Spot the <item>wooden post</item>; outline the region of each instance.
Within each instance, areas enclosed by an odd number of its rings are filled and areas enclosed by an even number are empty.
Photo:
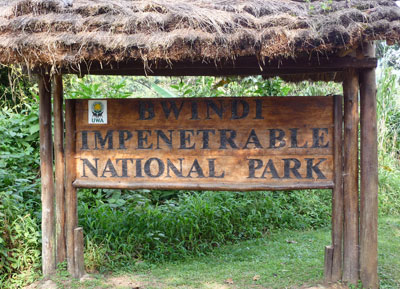
[[[332,267],[334,250],[333,246],[326,246],[325,248],[324,267],[324,281],[325,283],[329,283],[332,282]]]
[[[374,69],[366,69],[360,71],[360,97],[361,129],[361,180],[360,203],[360,277],[364,288],[379,288],[379,282],[377,273],[378,255],[377,241],[378,219],[378,168],[377,145],[377,129],[376,110],[377,106],[376,99],[376,82]],[[367,57],[375,57],[375,48],[372,42],[364,45],[363,54]]]
[[[63,262],[66,257],[65,228],[65,198],[64,175],[65,170],[64,157],[64,128],[63,105],[63,90],[62,75],[59,74],[54,77],[54,93],[53,102],[54,124],[54,143],[55,165],[55,178],[56,200],[56,242],[57,246],[56,255],[56,260],[57,264]]]
[[[344,102],[344,175],[343,179],[344,185],[344,216],[343,269],[343,281],[356,285],[359,279],[359,223],[358,200],[358,124],[359,120],[358,107],[358,90],[359,86],[358,79],[358,75],[354,69],[350,69],[345,75],[343,84]]]
[[[334,188],[332,192],[332,243],[333,247],[332,268],[330,282],[336,282],[342,279],[343,241],[343,160],[342,162],[343,155],[342,151],[343,131],[343,119],[342,100],[342,96],[335,96],[334,113],[335,122],[334,131]]]
[[[84,246],[83,231],[83,227],[79,227],[74,229],[74,250],[75,266],[75,270],[74,277],[80,279],[85,274],[84,261]]]
[[[65,198],[66,202],[66,239],[68,271],[71,275],[75,275],[74,241],[74,231],[77,226],[77,199],[76,190],[72,184],[75,179],[75,161],[74,157],[75,145],[75,115],[74,102],[66,100],[66,149],[65,153],[66,169],[66,185],[65,183],[66,194]]]
[[[42,211],[42,267],[43,275],[47,276],[55,271],[55,237],[54,200],[54,189],[53,166],[52,124],[51,113],[51,83],[49,75],[45,74],[46,75],[39,75],[40,114],[40,147],[41,169],[41,189]]]

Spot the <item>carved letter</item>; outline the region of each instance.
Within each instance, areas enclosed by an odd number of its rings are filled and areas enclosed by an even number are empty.
[[[108,142],[108,150],[112,150],[113,148],[113,130],[108,130],[104,139],[99,131],[94,131],[95,139],[95,150],[98,150],[98,142],[100,143],[101,149],[104,149],[105,147],[106,142]]]
[[[314,166],[313,163],[314,159],[312,158],[308,158],[304,159],[307,161],[307,174],[306,178],[311,179],[313,179],[313,173],[314,171],[317,175],[317,179],[326,179],[325,175],[322,172],[319,167],[319,165],[323,162],[327,160],[328,159],[322,158],[320,158],[318,164],[317,162]]]
[[[314,128],[312,129],[313,133],[313,143],[312,148],[327,148],[329,145],[329,141],[324,144],[325,137],[328,135],[328,128]]]
[[[154,106],[152,102],[150,101],[140,101],[139,104],[139,119],[142,120],[149,120],[153,119],[155,115],[154,110]]]
[[[174,114],[176,119],[178,119],[184,103],[184,101],[182,101],[180,107],[179,105],[179,109],[177,106],[175,100],[170,100],[166,101],[161,101],[161,103],[166,119],[168,119],[171,112],[172,110]],[[169,106],[166,104],[169,103]]]
[[[110,173],[112,175],[109,177],[118,177],[118,175],[113,164],[112,165],[112,161],[109,159],[108,159],[104,169],[101,177],[103,178],[107,177],[105,175],[106,173]]]
[[[249,163],[249,174],[248,178],[257,178],[259,177],[255,177],[255,171],[263,167],[263,161],[260,159],[248,159]]]
[[[232,119],[242,119],[247,117],[249,113],[249,104],[244,100],[239,99],[235,99],[233,100],[232,101]],[[238,114],[238,108],[239,102],[242,106],[243,110],[241,115]]]
[[[132,139],[132,133],[130,131],[126,130],[119,130],[119,149],[123,149],[125,150],[127,149],[125,145],[125,141],[128,141],[131,137]],[[125,135],[127,136],[124,136]]]
[[[290,179],[290,171],[296,178],[297,179],[302,179],[302,177],[299,173],[298,170],[301,166],[301,164],[299,160],[294,158],[291,158],[287,159],[283,159],[284,163],[284,177],[282,178],[289,179]],[[293,167],[291,167],[291,163],[293,163]]]
[[[95,165],[91,164],[88,159],[81,159],[82,161],[82,169],[83,173],[82,177],[87,177],[85,169],[86,165],[87,166],[95,177],[99,176],[98,175],[98,162],[99,158],[94,158]]]
[[[270,135],[270,144],[269,148],[280,148],[285,146],[286,144],[285,140],[283,138],[285,137],[285,133],[283,130],[279,129],[269,129]],[[279,141],[279,144],[277,145],[276,141]],[[277,134],[278,132],[278,136]]]

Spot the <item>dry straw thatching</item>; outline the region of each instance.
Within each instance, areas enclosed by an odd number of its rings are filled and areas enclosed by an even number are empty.
[[[359,45],[361,41],[383,39],[389,42],[397,42],[400,38],[400,9],[394,1],[380,0],[375,1],[359,0],[331,1],[283,0],[279,1],[265,0],[155,0],[147,1],[125,0],[0,0],[0,63],[6,64],[17,63],[30,66],[52,65],[65,66],[96,61],[103,63],[133,60],[156,62],[160,60],[169,62],[233,60],[241,56],[256,56],[260,59],[264,58],[273,59],[308,56],[318,54],[327,55],[342,53]]]

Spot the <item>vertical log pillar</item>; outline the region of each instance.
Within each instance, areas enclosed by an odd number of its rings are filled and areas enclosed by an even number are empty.
[[[324,281],[325,283],[329,283],[332,282],[332,272],[333,260],[334,250],[333,246],[327,246],[325,247],[324,264]]]
[[[55,179],[56,201],[56,259],[57,264],[65,261],[66,255],[65,230],[65,198],[64,175],[65,170],[64,155],[64,127],[63,104],[63,90],[62,75],[59,74],[54,77],[53,115],[54,113],[54,143],[55,165]]]
[[[51,85],[50,76],[47,74],[39,75],[40,114],[39,118],[40,126],[40,148],[41,170],[41,190],[42,212],[42,267],[43,275],[47,276],[55,271],[55,234],[54,203],[54,189],[53,166],[52,124],[51,113]]]
[[[342,279],[343,241],[343,160],[342,162],[343,154],[342,150],[343,130],[343,119],[342,100],[342,96],[335,96],[334,103],[334,180],[335,185],[333,189],[332,204],[332,243],[333,247],[332,268],[330,279],[331,282],[336,282]]]
[[[361,129],[361,180],[360,203],[360,277],[364,288],[379,288],[379,284],[377,272],[378,256],[377,240],[378,218],[378,168],[377,145],[377,126],[376,111],[377,107],[376,98],[376,82],[374,69],[367,69],[360,72],[360,97]],[[364,45],[363,53],[365,57],[375,57],[375,48],[372,42]]]
[[[75,115],[74,102],[66,100],[66,148],[65,152],[66,166],[66,182],[65,186],[66,192],[65,196],[66,204],[66,236],[67,258],[68,270],[71,275],[75,276],[74,239],[74,231],[77,226],[77,194],[76,190],[72,184],[75,179],[75,158],[74,160],[75,152]]]
[[[74,254],[75,262],[75,272],[74,277],[79,279],[83,277],[85,273],[84,262],[84,247],[83,228],[79,227],[74,229],[74,250],[75,256]]]
[[[354,69],[350,69],[345,74],[343,85],[344,103],[344,175],[343,180],[344,186],[344,213],[343,264],[343,280],[352,284],[357,284],[359,279],[359,232],[358,191],[358,125],[359,121],[358,106],[358,90],[359,86],[358,79],[358,75]]]

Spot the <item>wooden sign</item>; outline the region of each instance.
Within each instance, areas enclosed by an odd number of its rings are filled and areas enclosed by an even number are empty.
[[[72,121],[75,128],[75,147],[71,153],[74,160],[75,187],[175,189],[250,190],[309,188],[333,188],[334,96],[324,97],[275,97],[253,98],[246,97],[224,98],[128,99],[88,100],[67,100],[73,114],[66,117]]]

